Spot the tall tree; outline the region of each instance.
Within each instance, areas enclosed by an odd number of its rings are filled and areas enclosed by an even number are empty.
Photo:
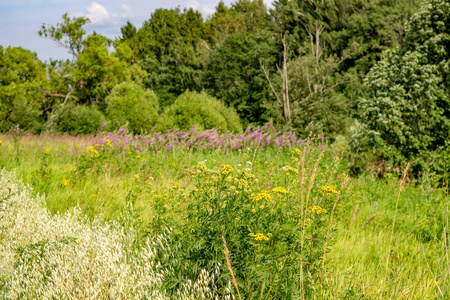
[[[450,127],[450,89],[448,84],[450,77],[450,2],[446,0],[427,0],[418,12],[412,16],[411,20],[406,29],[407,33],[401,49],[385,52],[381,61],[374,66],[367,76],[365,82],[369,90],[369,96],[360,101],[360,117],[365,129],[366,141],[372,148],[378,158],[397,165],[406,160],[415,160],[417,168],[424,168],[431,157],[436,155],[439,159],[431,167],[441,172],[448,172],[450,157],[448,146]],[[446,160],[448,169],[439,169]]]

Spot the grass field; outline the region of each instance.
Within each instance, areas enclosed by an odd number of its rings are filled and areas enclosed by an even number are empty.
[[[269,128],[254,128],[240,136],[222,135],[214,131],[181,133],[174,131],[161,135],[134,137],[123,131],[91,137],[12,135],[0,135],[0,165],[3,169],[0,199],[1,246],[0,293],[3,298],[72,298],[275,299],[428,299],[450,298],[448,200],[447,190],[438,185],[432,173],[415,180],[401,174],[391,174],[378,179],[368,173],[353,177],[348,173],[349,163],[347,154],[334,151],[319,137],[299,141],[289,134],[282,135]],[[19,185],[20,180],[32,189]],[[60,282],[71,282],[70,288]]]

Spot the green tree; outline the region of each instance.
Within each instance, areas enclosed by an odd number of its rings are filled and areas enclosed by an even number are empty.
[[[126,41],[133,50],[136,60],[149,75],[144,82],[146,87],[152,89],[158,94],[162,106],[170,105],[176,97],[187,89],[194,90],[200,90],[202,72],[209,47],[204,38],[205,26],[201,14],[191,9],[181,11],[177,9],[157,9],[138,31],[134,37]]]
[[[188,130],[195,125],[201,130],[215,128],[220,130],[223,132],[231,131],[236,132],[241,132],[242,128],[239,117],[234,109],[227,107],[221,102],[215,98],[207,95],[205,92],[200,93],[188,91],[179,96],[173,104],[165,110],[165,115],[167,116],[168,120],[166,125],[173,128],[177,128],[183,130]]]
[[[37,58],[37,54],[19,47],[9,47],[5,49],[0,45],[0,131],[6,131],[14,125],[19,124],[21,128],[31,131],[40,131],[40,127],[42,122],[41,112],[47,101],[46,92],[49,87],[49,82],[46,75],[46,66]]]
[[[132,82],[127,82],[115,86],[110,95],[106,98],[107,106],[106,112],[110,121],[109,128],[114,129],[124,126],[135,133],[141,133],[144,131],[150,131],[159,121],[158,114],[159,106],[157,97],[153,91],[145,90],[140,86]]]
[[[438,155],[440,161],[448,158],[449,135],[450,129],[450,91],[447,83],[450,78],[450,70],[448,62],[450,57],[450,2],[446,0],[427,0],[418,12],[412,16],[411,20],[406,29],[407,33],[401,49],[385,52],[381,61],[374,66],[367,76],[365,82],[369,90],[369,97],[360,100],[360,116],[365,130],[367,146],[373,147],[373,151],[376,157],[397,166],[407,160],[415,160],[418,170],[422,168],[430,161],[430,157]],[[440,162],[431,167],[445,173],[447,170],[439,169]]]
[[[210,54],[204,77],[204,86],[210,94],[225,102],[226,104],[235,108],[245,124],[254,123],[263,123],[268,121],[270,114],[268,107],[274,99],[273,95],[263,71],[261,67],[262,63],[270,68],[269,72],[274,71],[275,65],[278,55],[278,45],[269,32],[265,31],[255,33],[246,32],[228,36],[224,43],[213,50]]]
[[[69,51],[73,56],[75,58],[81,53],[84,47],[85,36],[86,32],[83,28],[84,24],[91,23],[89,19],[85,17],[74,17],[70,18],[66,12],[62,17],[62,22],[55,25],[47,25],[43,24],[38,32],[39,35],[50,39],[57,43],[60,46],[69,50]]]

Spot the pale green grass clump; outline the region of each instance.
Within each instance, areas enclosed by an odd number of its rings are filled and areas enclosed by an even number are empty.
[[[90,299],[110,298],[115,299],[134,297],[165,298],[161,286],[164,272],[161,266],[155,263],[154,254],[148,242],[138,253],[132,253],[129,240],[133,238],[133,232],[127,232],[113,224],[103,224],[96,219],[91,223],[80,221],[80,210],[76,209],[63,215],[52,216],[42,205],[43,197],[32,198],[30,189],[18,181],[15,174],[0,170],[0,177],[0,290],[1,298]]]

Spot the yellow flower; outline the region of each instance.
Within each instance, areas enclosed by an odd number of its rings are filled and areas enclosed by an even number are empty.
[[[0,139],[0,145],[4,144],[3,143]]]
[[[52,149],[46,149],[45,152],[45,154],[49,154],[51,150]]]
[[[111,147],[112,147],[111,140],[109,139],[107,139],[105,140],[108,146]]]
[[[98,197],[98,195],[94,194],[91,195],[94,197]]]
[[[222,165],[220,166],[222,170],[222,174],[225,175],[229,174],[229,173],[233,172],[233,167],[229,165]]]
[[[208,169],[204,164],[199,162],[196,167],[200,172],[207,171]]]
[[[335,187],[331,185],[332,186],[324,186],[320,189],[323,191],[327,193],[327,195],[337,194],[338,192]]]
[[[100,147],[102,145],[98,144],[94,144],[95,147]]]
[[[140,158],[142,156],[138,155],[137,154],[136,158]]]
[[[174,166],[177,164],[173,162],[172,161],[171,165]]]
[[[68,185],[70,181],[71,180],[69,180],[65,178],[62,180],[62,184],[65,186],[69,186]]]
[[[133,176],[138,180],[140,179],[140,177],[137,173],[136,175]]]
[[[272,191],[280,195],[281,197],[281,194],[286,194],[289,192],[283,187],[276,187],[272,189]]]
[[[302,154],[301,150],[300,150],[296,148],[294,151],[294,154],[301,155]]]
[[[272,199],[269,192],[267,191],[262,191],[258,193],[253,197],[254,202],[255,201],[257,201],[264,200],[270,202]]]
[[[318,206],[311,206],[310,208],[309,206],[308,212],[310,213],[314,213],[318,215],[324,213],[328,212],[324,209]]]
[[[251,237],[256,241],[269,241],[269,237],[268,237],[261,233],[255,233],[257,234],[251,233],[247,235]]]

